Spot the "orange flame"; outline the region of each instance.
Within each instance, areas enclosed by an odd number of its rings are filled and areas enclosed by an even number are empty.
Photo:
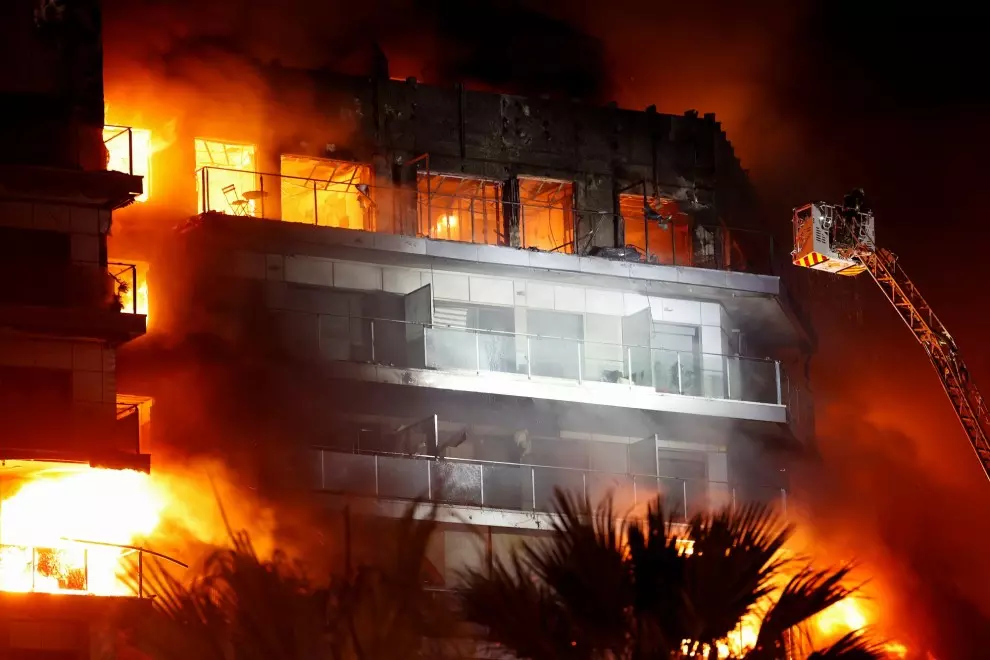
[[[106,126],[104,130],[103,137],[108,153],[107,170],[122,172],[143,177],[143,193],[134,199],[138,202],[144,202],[148,200],[151,190],[151,158],[153,150],[151,132],[145,129],[111,126]]]
[[[131,550],[88,543],[84,541],[122,545],[132,545],[155,530],[165,507],[165,497],[151,483],[149,475],[134,471],[87,468],[44,470],[23,482],[16,491],[0,500],[0,590],[21,592],[82,593],[101,595],[132,595],[120,579]]]

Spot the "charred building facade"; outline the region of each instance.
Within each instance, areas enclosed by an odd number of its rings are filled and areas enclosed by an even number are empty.
[[[663,495],[677,520],[701,509],[752,499],[786,502],[786,479],[764,449],[803,443],[813,422],[801,370],[787,367],[809,349],[809,338],[788,303],[780,274],[789,262],[759,225],[748,179],[714,116],[670,115],[392,80],[383,60],[370,77],[270,68],[253,70],[249,98],[226,89],[203,89],[192,108],[155,108],[171,121],[132,127],[105,126],[96,2],[4,4],[5,62],[36,54],[4,83],[9,106],[22,114],[5,126],[0,179],[0,249],[7,275],[0,284],[0,413],[11,432],[0,440],[7,467],[42,459],[147,469],[147,400],[157,398],[150,434],[168,441],[192,394],[167,395],[169,372],[148,370],[140,352],[116,347],[144,333],[150,301],[151,334],[204,338],[226,348],[225,358],[260,365],[292,394],[264,411],[310,500],[388,521],[418,497],[438,506],[443,527],[430,552],[438,586],[455,586],[459,569],[502,556],[524,538],[546,532],[555,488],[570,490],[595,501],[612,492],[621,511]]]
[[[221,337],[243,355],[274,365],[286,381],[304,382],[309,405],[284,410],[284,448],[299,458],[297,480],[326,501],[387,518],[420,496],[439,505],[446,526],[436,549],[437,579],[448,586],[466,561],[490,561],[525,536],[545,530],[554,488],[570,489],[594,501],[613,491],[621,508],[641,505],[660,492],[681,519],[702,508],[750,499],[786,501],[786,485],[777,466],[757,458],[759,447],[796,445],[808,434],[812,416],[800,373],[781,362],[808,349],[808,337],[787,303],[779,274],[788,262],[758,225],[748,178],[714,116],[671,115],[467,90],[390,79],[383,70],[367,78],[269,68],[259,75],[268,92],[272,121],[237,122],[237,101],[204,97],[203,112],[182,114],[168,143],[140,166],[151,173],[149,198],[124,212],[112,252],[143,266],[152,301],[160,291],[170,302],[160,321],[173,332]],[[150,224],[175,226],[178,251],[164,252],[146,236]],[[291,122],[293,90],[306,90],[314,101]],[[133,368],[132,390],[155,397],[154,384]],[[179,291],[177,272],[205,264]]]
[[[0,131],[0,427],[0,498],[43,472],[108,467],[148,471],[148,457],[141,445],[141,421],[148,413],[139,401],[117,395],[114,358],[119,345],[145,333],[145,316],[132,307],[134,266],[110,262],[106,245],[113,213],[142,194],[142,179],[129,170],[108,167],[106,142],[115,138],[126,144],[129,134],[105,129],[99,11],[94,2],[48,3],[13,1],[0,5],[0,60],[4,65],[0,94],[7,119]],[[54,593],[100,594],[97,570],[90,571],[94,557],[82,544],[67,545],[49,536],[39,548],[35,522],[7,509],[7,500],[0,504],[0,655],[4,658],[113,658],[114,634],[105,623],[128,601],[58,596]]]

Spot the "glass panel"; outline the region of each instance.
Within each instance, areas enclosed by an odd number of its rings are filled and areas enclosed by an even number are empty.
[[[371,171],[368,165],[343,161],[288,155],[282,155],[281,160],[281,217],[285,221],[352,229],[374,231],[374,204],[371,197]]]
[[[535,494],[536,510],[547,512],[552,511],[554,507],[554,494],[556,488],[583,498],[585,494],[584,472],[575,470],[544,467],[534,467],[535,475]]]
[[[430,462],[422,459],[378,456],[378,465],[379,496],[389,498],[412,499],[426,496],[430,488],[429,476],[430,472]]]
[[[740,385],[738,394],[734,393],[732,397],[745,401],[768,403],[777,403],[777,397],[776,366],[774,361],[751,358],[735,358],[739,374]]]
[[[261,207],[262,191],[258,190],[258,180],[256,172],[255,145],[227,143],[197,138],[195,144],[199,212],[212,211],[234,215],[261,216]],[[209,168],[204,172],[200,169],[205,167]],[[203,189],[204,184],[206,188],[205,195]]]
[[[531,357],[531,374],[535,376],[559,378],[575,380],[579,379],[579,365],[578,358],[579,342],[574,340],[537,337],[531,337],[530,341]]]
[[[500,243],[499,237],[501,230],[501,183],[493,181],[450,175],[419,172],[417,177],[419,233],[430,238],[496,245]]]
[[[556,251],[567,253],[573,252],[573,215],[572,211],[573,193],[573,184],[567,182],[519,177],[520,217],[522,239],[522,247]]]
[[[497,465],[484,465],[483,470],[485,507],[489,507],[516,510],[533,510],[532,469],[527,466]]]
[[[475,342],[481,340],[472,332],[448,328],[432,327],[426,329],[426,354],[427,368],[442,370],[469,370],[473,371],[478,369],[478,347]]]
[[[330,452],[322,452],[322,488],[327,491],[363,495],[375,495],[376,476],[375,471],[375,457],[370,455],[349,454]]]
[[[478,347],[480,354],[480,370],[504,373],[515,373],[519,371],[516,367],[515,358],[515,336],[507,334],[478,333]]]
[[[455,504],[482,506],[482,466],[476,464],[441,461],[433,462],[431,474],[433,479],[433,501]]]
[[[592,506],[596,506],[610,493],[612,494],[614,510],[618,515],[624,515],[635,505],[633,478],[628,475],[595,473],[590,472],[585,475],[589,500]]]
[[[692,249],[688,215],[682,211],[676,201],[668,199],[645,198],[640,194],[622,194],[619,199],[620,209],[625,228],[625,243],[638,249],[650,263],[669,265],[692,265]]]

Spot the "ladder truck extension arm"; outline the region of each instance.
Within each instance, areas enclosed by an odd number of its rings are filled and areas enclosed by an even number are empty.
[[[926,352],[937,374],[986,476],[990,481],[990,413],[965,364],[954,340],[902,268],[894,254],[875,245],[873,214],[866,206],[862,190],[856,190],[846,196],[843,204],[812,203],[795,209],[792,219],[795,244],[792,256],[795,265],[846,276],[868,272]]]

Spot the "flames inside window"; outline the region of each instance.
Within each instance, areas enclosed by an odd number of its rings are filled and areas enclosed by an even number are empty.
[[[417,179],[418,221],[420,234],[430,238],[497,245],[506,243],[499,238],[502,232],[502,209],[501,205],[502,187],[499,182],[475,178],[420,172]]]
[[[543,179],[519,177],[520,216],[522,247],[569,253],[573,251],[573,183]]]
[[[662,198],[646,198],[642,195],[630,194],[619,195],[620,210],[625,228],[625,244],[636,247],[645,256],[648,262],[666,265],[692,265],[692,247],[688,216],[682,212],[676,201]]]
[[[291,155],[282,155],[281,160],[281,218],[286,221],[325,226],[371,231],[375,231],[375,206],[371,189],[371,172],[367,165],[342,161]]]
[[[197,138],[195,144],[199,213],[212,211],[234,215],[262,217],[265,197],[270,193],[260,188],[260,180],[256,171],[256,149],[254,145],[223,142]]]
[[[143,177],[143,193],[134,199],[138,202],[144,202],[149,198],[151,191],[150,173],[151,169],[151,134],[149,130],[115,126],[104,126],[103,138],[107,153],[107,170],[121,172]]]
[[[127,261],[110,263],[108,267],[110,273],[113,278],[122,313],[128,313],[148,315],[148,285],[147,280],[148,264],[144,262]]]

